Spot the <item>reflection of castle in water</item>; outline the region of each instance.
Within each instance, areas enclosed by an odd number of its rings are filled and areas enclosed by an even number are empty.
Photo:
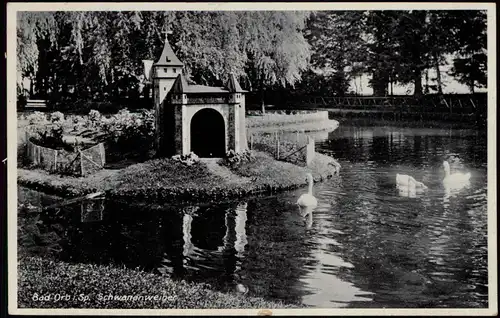
[[[103,220],[103,215],[105,208],[105,199],[97,199],[89,200],[81,202],[80,206],[81,212],[80,220],[82,223],[93,222],[98,222]]]
[[[226,209],[223,216],[219,215],[219,211],[212,211],[210,207],[203,208],[199,207],[191,207],[183,209],[181,238],[182,246],[182,254],[171,251],[172,253],[167,252],[163,264],[170,268],[166,269],[168,272],[181,274],[188,270],[194,270],[201,269],[207,271],[224,269],[226,276],[232,276],[240,270],[242,261],[247,243],[246,227],[247,215],[247,203],[243,202],[235,206],[231,206]],[[180,237],[172,240],[172,247],[174,250],[181,244],[176,244]],[[182,260],[176,260],[176,255],[182,255]]]

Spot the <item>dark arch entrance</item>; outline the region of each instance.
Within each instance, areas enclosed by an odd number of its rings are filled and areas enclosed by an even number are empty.
[[[224,119],[218,111],[207,108],[199,111],[192,117],[190,131],[191,129],[191,151],[200,157],[223,157],[225,154],[225,132]]]

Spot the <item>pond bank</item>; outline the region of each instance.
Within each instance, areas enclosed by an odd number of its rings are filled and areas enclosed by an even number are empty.
[[[211,290],[209,285],[189,283],[184,281],[173,280],[168,277],[147,272],[105,265],[81,264],[71,264],[47,260],[37,257],[28,257],[20,259],[18,269],[18,303],[20,308],[94,308],[125,309],[129,308],[148,309],[170,308],[175,309],[198,309],[211,308],[215,309],[268,308],[296,308],[296,306],[279,302],[267,301],[261,298],[249,297],[236,293],[224,293]],[[49,295],[69,296],[57,300],[53,299],[46,301],[37,300],[37,297]]]
[[[222,201],[250,195],[274,193],[280,191],[298,188],[306,184],[306,173],[311,172],[316,182],[331,178],[337,173],[336,161],[332,158],[317,152],[309,167],[303,167],[289,163],[275,160],[266,153],[253,151],[253,160],[246,162],[242,162],[232,166],[226,166],[221,161],[207,160],[202,160],[190,166],[171,159],[156,159],[141,163],[134,164],[122,169],[105,169],[86,177],[76,177],[55,175],[42,170],[18,169],[18,184],[39,191],[64,197],[77,197],[96,192],[104,192],[106,197],[136,200],[171,201],[181,202],[206,201]]]
[[[328,131],[332,131],[339,127],[338,121],[330,119],[327,111],[311,111],[299,110],[293,111],[290,110],[286,111],[274,111],[263,113],[249,111],[246,120],[247,127],[250,132],[272,131],[301,132]]]

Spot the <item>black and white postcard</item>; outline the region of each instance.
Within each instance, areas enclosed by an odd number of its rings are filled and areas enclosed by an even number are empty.
[[[7,3],[7,62],[8,200],[8,308],[10,314],[105,315],[490,315],[498,314],[496,196],[496,6],[490,3],[120,3]]]

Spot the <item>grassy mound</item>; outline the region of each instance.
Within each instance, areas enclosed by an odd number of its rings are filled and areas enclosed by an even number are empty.
[[[335,170],[331,163],[335,161],[327,156],[317,153],[310,167],[302,167],[289,163],[275,160],[266,153],[254,152],[254,159],[225,169],[222,164],[212,162],[208,164],[202,161],[189,166],[171,159],[156,159],[115,170],[102,170],[93,175],[85,177],[73,177],[53,175],[41,170],[18,169],[18,181],[21,185],[51,194],[70,197],[81,196],[98,191],[105,192],[108,197],[118,197],[127,199],[193,201],[200,201],[223,200],[251,194],[264,193],[271,193],[281,190],[290,189],[305,185],[305,176],[307,172],[311,172],[317,181],[334,176]]]
[[[197,309],[210,308],[214,309],[243,308],[293,308],[293,306],[278,302],[272,302],[259,298],[246,297],[239,294],[222,293],[210,290],[208,285],[189,283],[182,281],[175,281],[167,277],[141,271],[110,266],[102,266],[87,264],[72,264],[57,262],[32,257],[19,260],[18,270],[18,303],[20,308],[101,308],[115,309],[119,308],[156,309],[162,308]],[[46,296],[52,299],[43,301],[39,298]]]

